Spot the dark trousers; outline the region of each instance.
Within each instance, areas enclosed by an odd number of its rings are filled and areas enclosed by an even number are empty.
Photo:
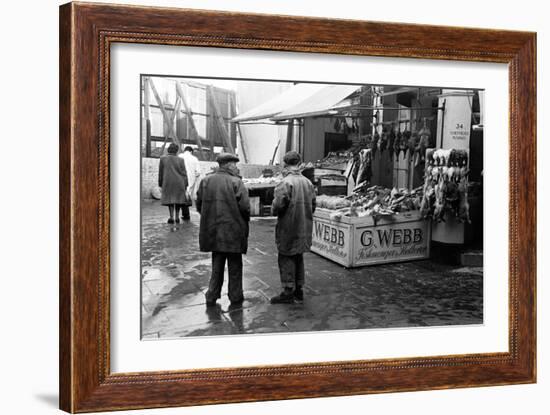
[[[284,289],[291,289],[293,290],[304,285],[305,273],[304,267],[303,254],[298,254],[289,256],[279,253],[278,258],[278,262],[280,273],[281,284]]]
[[[183,219],[190,219],[190,216],[189,205],[185,204],[180,204],[182,205],[179,205],[181,209],[181,214]]]
[[[243,299],[242,276],[243,265],[242,264],[242,254],[238,253],[212,252],[212,271],[208,290],[205,296],[207,302],[212,302],[221,297],[221,290],[223,285],[225,264],[227,259],[228,267],[228,297],[231,302],[238,302]]]

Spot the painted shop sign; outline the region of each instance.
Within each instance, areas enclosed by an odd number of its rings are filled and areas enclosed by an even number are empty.
[[[345,265],[350,261],[350,252],[349,247],[351,231],[351,226],[317,217],[314,214],[313,221],[312,251],[317,253],[340,264]]]
[[[313,224],[313,232],[312,251],[331,260],[347,267],[351,267],[428,258],[431,238],[431,231],[430,222],[420,218],[418,212],[410,212],[390,218],[381,219],[375,224],[371,217],[357,218],[343,217],[339,220],[331,220],[329,211],[320,209],[314,213]]]

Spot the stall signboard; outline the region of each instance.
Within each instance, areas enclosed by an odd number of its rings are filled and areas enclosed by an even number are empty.
[[[353,266],[359,266],[374,264],[429,258],[430,234],[430,228],[429,221],[414,219],[409,220],[397,221],[369,226],[356,226],[354,231],[353,256]]]
[[[470,145],[470,136],[473,98],[474,94],[472,90],[443,90],[443,92],[439,97],[439,106],[444,106],[446,111],[438,113],[438,131],[442,131],[442,141],[437,143],[444,149],[457,149],[469,151]]]
[[[430,252],[431,230],[431,222],[421,218],[419,212],[409,212],[389,217],[380,218],[376,221],[371,217],[340,217],[325,209],[318,209],[315,213],[313,219],[313,234],[311,251],[346,267],[352,267],[405,261],[429,258]]]
[[[314,215],[313,220],[312,251],[317,253],[335,262],[345,266],[349,266],[351,258],[351,235],[352,225],[340,222],[332,221],[324,215],[325,217]]]

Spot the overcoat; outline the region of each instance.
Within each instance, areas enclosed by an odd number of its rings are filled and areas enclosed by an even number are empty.
[[[282,182],[277,185],[274,192],[274,199],[272,205],[272,214],[278,217],[276,228],[276,242],[279,253],[288,256],[304,253],[310,250],[312,241],[312,216],[316,206],[316,199],[314,187],[311,182],[296,169],[289,169],[284,172],[286,175]]]
[[[190,199],[187,195],[187,190],[188,182],[186,169],[184,160],[176,155],[169,154],[160,158],[159,165],[159,170],[158,185],[162,188],[161,205],[184,204],[189,204]]]
[[[199,243],[201,251],[208,252],[246,253],[249,230],[250,208],[248,192],[239,176],[224,167],[220,167],[217,171],[206,176],[201,182],[197,194],[196,207],[201,216],[200,222]]]
[[[179,155],[185,162],[188,180],[188,193],[194,201],[196,199],[196,195],[200,181],[201,170],[200,165],[198,158],[188,151],[185,151]]]

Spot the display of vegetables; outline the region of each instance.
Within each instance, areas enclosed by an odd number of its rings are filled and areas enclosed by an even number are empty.
[[[444,221],[446,212],[452,214],[462,222],[471,223],[469,214],[468,191],[468,155],[466,151],[451,149],[447,150],[437,149],[427,149],[426,154],[425,181],[423,188],[423,196],[420,208],[421,213],[423,217],[430,217],[437,222]]]

